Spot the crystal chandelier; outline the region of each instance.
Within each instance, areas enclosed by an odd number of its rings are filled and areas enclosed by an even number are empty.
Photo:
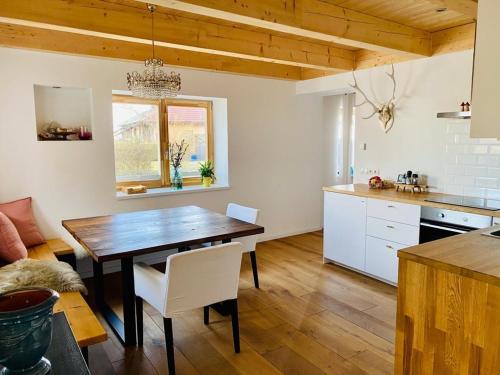
[[[145,59],[145,68],[142,74],[135,71],[131,73],[127,73],[127,79],[128,87],[132,92],[133,96],[150,99],[162,99],[168,97],[173,97],[177,96],[181,88],[181,79],[180,74],[173,72],[168,73],[163,70],[163,60],[155,57],[154,26],[154,13],[156,6],[148,3],[148,9],[151,13],[152,25],[152,58]]]

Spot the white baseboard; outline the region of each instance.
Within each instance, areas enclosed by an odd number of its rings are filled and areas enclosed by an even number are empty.
[[[176,250],[169,250],[140,256],[134,258],[134,262],[142,262],[150,265],[165,262],[168,256],[176,252]],[[288,237],[321,230],[323,227],[314,227],[312,228],[267,236],[259,236],[258,242],[263,242]],[[85,258],[87,259],[77,260],[77,266],[78,272],[83,279],[93,277],[92,264],[90,258]],[[103,268],[104,274],[119,272],[121,267],[119,261],[111,261],[106,263],[105,263]]]
[[[262,242],[274,240],[287,237],[304,234],[306,233],[315,232],[323,229],[322,225],[321,227],[314,227],[302,230],[283,233],[272,235],[267,236],[263,235],[264,236],[259,236],[259,238],[258,242]]]

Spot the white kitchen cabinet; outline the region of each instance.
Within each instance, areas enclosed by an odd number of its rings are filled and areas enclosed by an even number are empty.
[[[324,259],[346,266],[390,283],[397,284],[398,270],[398,262],[397,251],[407,247],[418,244],[419,238],[420,206],[376,199],[366,198],[345,194],[329,192],[325,192],[324,197]]]
[[[367,201],[367,216],[384,219],[390,221],[402,223],[415,226],[418,226],[420,221],[420,216],[421,206],[396,202],[370,198]]]
[[[368,217],[367,222],[367,235],[399,243],[405,245],[412,246],[418,244],[419,238],[419,227],[385,220],[380,218]]]
[[[401,244],[369,236],[367,236],[366,243],[366,266],[365,271],[378,277],[396,284],[398,280],[398,258],[397,254],[398,250],[405,248],[407,246]]]
[[[358,270],[364,270],[365,266],[366,217],[366,198],[343,194],[324,192],[324,256],[325,260],[330,260]]]
[[[498,116],[497,112],[498,104],[498,89],[500,86],[500,70],[499,66],[500,56],[500,44],[498,40],[500,13],[500,1],[496,0],[480,0],[478,4],[478,13],[473,81],[472,111],[470,136],[474,138],[500,138],[500,127],[498,124]]]

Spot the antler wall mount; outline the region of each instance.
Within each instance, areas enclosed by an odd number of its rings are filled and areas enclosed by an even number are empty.
[[[373,111],[370,115],[366,117],[361,117],[364,119],[369,119],[377,114],[380,125],[386,134],[393,126],[394,122],[394,118],[396,106],[396,97],[395,99],[396,85],[394,65],[391,65],[392,68],[391,73],[386,73],[391,79],[393,83],[392,97],[384,104],[381,104],[369,99],[368,97],[359,86],[355,75],[353,70],[354,85],[350,84],[349,85],[363,96],[364,100],[362,103],[355,105],[355,107],[359,107],[365,104],[371,104]]]

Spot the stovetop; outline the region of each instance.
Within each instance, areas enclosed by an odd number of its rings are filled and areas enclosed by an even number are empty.
[[[425,199],[425,201],[444,204],[451,205],[482,209],[492,211],[496,211],[500,210],[500,200],[487,199],[483,198],[468,197],[462,196],[455,197],[447,197],[431,198]]]

